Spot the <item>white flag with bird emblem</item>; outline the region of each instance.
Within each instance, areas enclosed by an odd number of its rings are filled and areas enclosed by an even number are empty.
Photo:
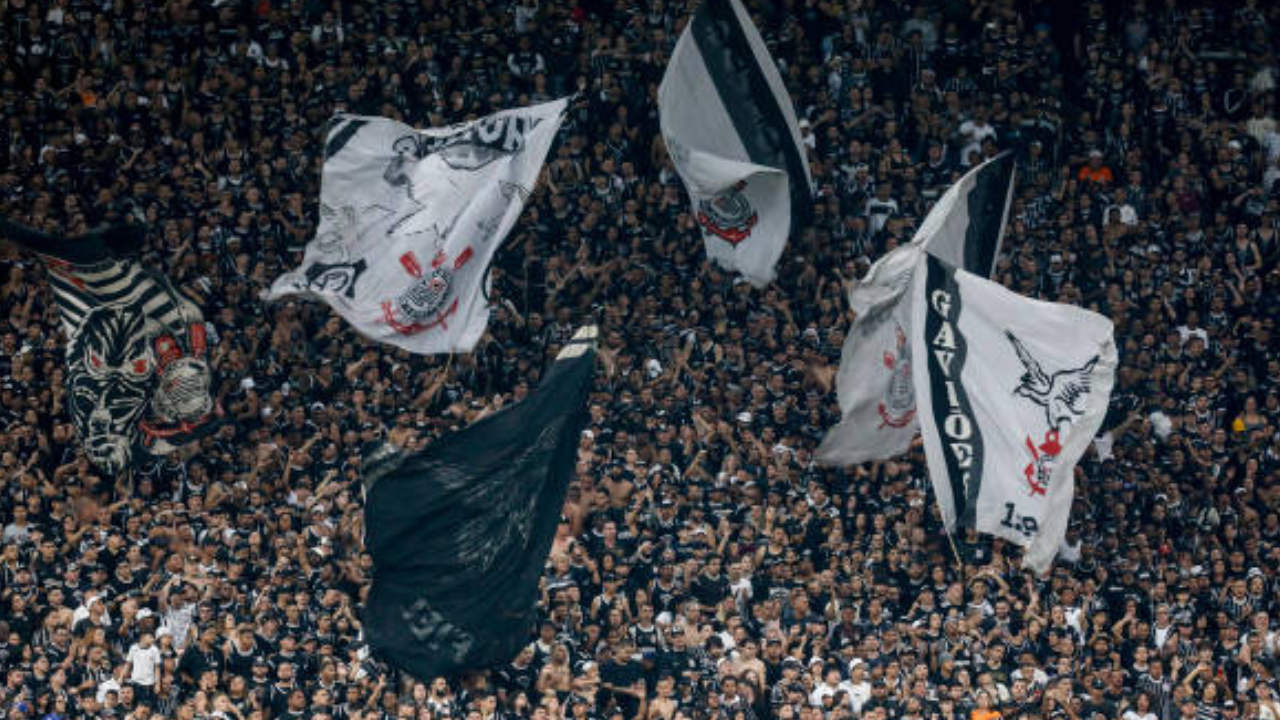
[[[1117,366],[1112,322],[1105,317],[1075,306],[1043,302],[1020,296],[993,282],[951,266],[925,253],[914,273],[912,316],[913,371],[920,422],[930,475],[948,532],[969,526],[1025,547],[1024,565],[1041,574],[1049,568],[1066,533],[1074,492],[1074,468],[1098,431],[1105,416]]]

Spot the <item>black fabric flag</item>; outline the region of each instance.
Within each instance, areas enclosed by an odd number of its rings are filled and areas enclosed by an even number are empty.
[[[144,235],[137,226],[112,226],[74,239],[42,233],[0,218],[0,234],[38,254],[48,270],[48,278],[68,340],[66,385],[69,413],[90,462],[109,475],[126,473],[139,453],[165,454],[212,431],[216,426],[217,407],[210,394],[212,380],[205,323],[200,307],[172,286],[167,278],[137,262]]]
[[[365,544],[373,559],[373,583],[363,611],[366,640],[377,655],[424,681],[446,674],[508,662],[528,640],[535,622],[538,585],[549,553],[576,457],[580,433],[587,420],[586,403],[593,374],[597,330],[593,325],[579,330],[555,361],[537,391],[523,401],[412,453],[398,453],[385,444],[366,458]]]

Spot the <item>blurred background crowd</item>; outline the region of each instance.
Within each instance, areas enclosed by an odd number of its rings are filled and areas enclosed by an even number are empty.
[[[72,234],[127,219],[149,227],[147,257],[205,307],[228,423],[194,449],[142,464],[130,479],[101,478],[79,454],[67,417],[58,314],[36,259],[5,246],[0,292],[0,719],[575,720],[1191,720],[1280,719],[1280,444],[1280,357],[1275,326],[1280,307],[1280,131],[1276,120],[1278,4],[1259,0],[1139,0],[1070,4],[1039,0],[745,0],[789,84],[813,167],[815,223],[790,242],[775,283],[761,292],[710,265],[657,129],[655,91],[691,3],[668,0],[402,0],[327,4],[313,0],[0,0],[0,214],[51,232]],[[832,471],[814,466],[811,451],[839,413],[832,385],[848,320],[843,291],[884,251],[910,238],[933,200],[977,158],[1013,150],[1020,172],[997,279],[1022,293],[1097,309],[1115,320],[1122,363],[1106,427],[1080,466],[1072,528],[1050,576],[1023,574],[1015,548],[973,535],[957,538],[961,563],[941,532],[920,449],[896,461]],[[395,674],[361,645],[359,609],[371,568],[361,543],[360,445],[381,436],[411,448],[523,397],[575,325],[591,318],[603,324],[602,361],[577,468],[541,593],[541,626],[507,667],[424,683]],[[268,282],[295,264],[314,230],[325,122],[343,110],[435,126],[576,92],[575,104],[521,221],[496,258],[490,331],[474,355],[422,358],[365,343],[320,304],[259,302]]]

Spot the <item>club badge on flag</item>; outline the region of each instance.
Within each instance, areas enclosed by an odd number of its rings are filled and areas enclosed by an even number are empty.
[[[836,384],[842,419],[824,438],[817,451],[817,460],[825,465],[845,466],[876,459],[884,459],[906,452],[917,431],[915,394],[911,371],[910,314],[911,303],[907,295],[918,258],[923,251],[920,245],[912,244],[895,249],[875,264],[864,279],[849,290],[849,302],[855,317],[845,341]]]
[[[911,298],[908,291],[921,254],[925,252],[984,276],[994,271],[1014,185],[1014,156],[1006,152],[969,171],[939,199],[909,244],[893,249],[875,263],[864,278],[849,290],[849,303],[855,317],[845,341],[836,380],[842,420],[828,432],[818,450],[817,460],[825,465],[844,466],[893,457],[907,451],[918,429],[914,391],[911,376],[912,355],[908,338],[911,334]]]
[[[331,125],[325,147],[317,236],[307,245],[301,267],[278,278],[265,296],[268,301],[295,294],[322,299],[365,336],[423,354],[472,350],[489,322],[488,270],[494,254],[519,217],[561,123],[567,99],[535,106],[508,110],[460,125],[421,130],[382,117],[338,116]]]
[[[665,145],[693,203],[693,215],[701,230],[709,257],[722,266],[738,272],[759,288],[771,282],[788,236],[804,225],[812,211],[809,169],[795,114],[781,77],[761,37],[739,0],[706,0],[698,7],[677,43],[659,89],[659,117]]]
[[[144,237],[140,227],[114,226],[76,238],[57,237],[0,219],[0,234],[38,254],[43,262],[67,339],[65,384],[69,414],[88,459],[104,473],[115,476],[126,473],[140,454],[166,454],[215,430],[217,423],[217,406],[211,394],[213,378],[209,358],[210,348],[202,310],[165,277],[137,262]]]
[[[920,420],[930,475],[947,529],[969,526],[1026,547],[1024,564],[1041,574],[1048,569],[1065,535],[1074,494],[1074,468],[1099,429],[1106,412],[1118,362],[1111,320],[1075,306],[1035,301],[1012,292],[999,285],[925,254],[914,276],[912,309],[914,374]]]

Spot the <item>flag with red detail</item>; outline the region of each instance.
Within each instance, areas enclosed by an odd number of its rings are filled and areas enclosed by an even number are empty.
[[[483,335],[489,316],[489,269],[495,253],[516,222],[534,187],[568,101],[561,100],[531,107],[508,110],[455,126],[419,130],[386,118],[340,116],[332,123],[325,143],[318,232],[306,248],[300,267],[278,278],[264,297],[270,300],[298,294],[323,300],[366,337],[422,354],[470,351]]]
[[[66,348],[67,409],[87,458],[101,471],[109,475],[125,475],[141,454],[164,454],[214,431],[220,414],[214,398],[205,321],[200,307],[159,273],[138,261],[144,238],[140,227],[116,226],[72,238],[47,234],[0,219],[0,235],[33,251],[42,259],[68,342]]]

